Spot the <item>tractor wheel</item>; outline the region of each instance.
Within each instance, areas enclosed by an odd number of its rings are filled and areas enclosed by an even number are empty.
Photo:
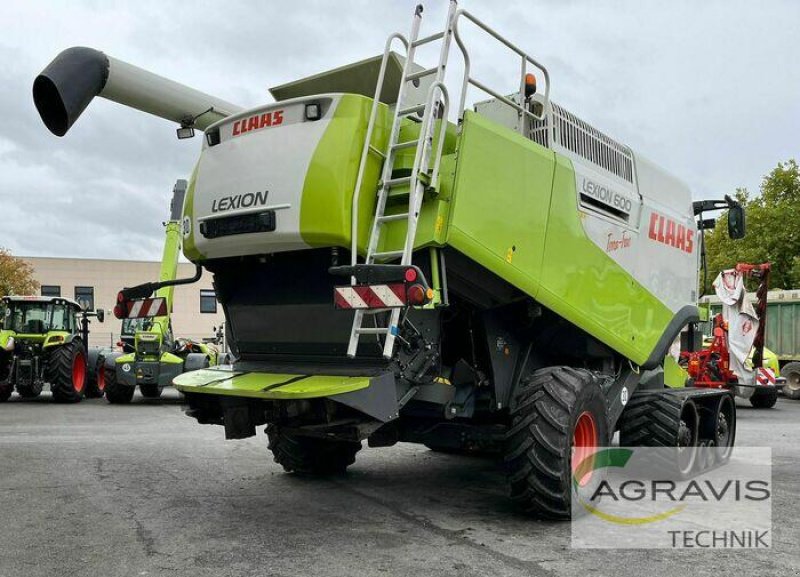
[[[118,382],[115,367],[104,367],[105,395],[108,402],[112,404],[126,404],[131,402],[135,390],[134,387],[127,386]]]
[[[777,402],[777,389],[773,387],[756,388],[749,400],[751,404],[754,408],[763,409],[774,407]]]
[[[30,384],[17,384],[17,390],[18,394],[23,398],[30,399],[38,397],[41,393],[43,389],[43,383],[40,381],[35,381]]]
[[[521,381],[511,414],[511,425],[504,450],[504,461],[507,469],[511,498],[523,512],[550,519],[565,519],[571,516],[572,476],[574,468],[586,458],[591,456],[591,448],[606,446],[610,438],[606,420],[606,402],[596,379],[589,371],[567,367],[552,367],[539,370]]]
[[[161,387],[157,384],[141,384],[139,388],[141,393],[143,397],[148,398],[155,399],[160,397],[162,393],[163,387]]]
[[[81,400],[86,383],[87,373],[86,358],[82,342],[76,339],[59,347],[50,354],[47,370],[47,379],[50,384],[52,395],[55,402],[64,403],[76,403]]]
[[[786,382],[783,388],[783,393],[785,397],[792,399],[800,399],[800,362],[789,362],[781,370],[781,376],[785,377]]]
[[[89,374],[87,385],[84,391],[84,396],[87,398],[102,398],[105,390],[105,374],[104,367],[105,359],[102,354],[98,354],[95,361],[94,366],[88,366]]]
[[[620,419],[620,447],[675,447],[675,452],[669,454],[669,462],[654,463],[654,467],[661,469],[666,473],[683,478],[690,476],[695,470],[697,461],[700,424],[700,415],[696,404],[689,398],[677,395],[670,394],[668,390],[647,392],[632,396]],[[665,458],[666,454],[659,453],[651,457],[655,459]]]
[[[318,475],[326,475],[343,473],[347,467],[355,462],[355,455],[361,448],[361,442],[346,441],[297,436],[285,433],[276,425],[268,425],[267,432],[269,443],[268,448],[272,451],[275,462],[281,465],[288,472]]]

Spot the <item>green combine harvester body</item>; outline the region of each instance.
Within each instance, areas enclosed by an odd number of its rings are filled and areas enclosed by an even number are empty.
[[[555,518],[570,514],[572,453],[608,444],[617,429],[622,443],[676,446],[683,474],[696,469],[696,447],[718,446],[721,461],[729,456],[735,434],[735,406],[729,391],[685,388],[685,375],[668,352],[678,338],[694,339],[699,258],[698,211],[685,184],[550,100],[550,77],[546,68],[451,1],[445,30],[420,38],[421,6],[415,11],[411,36],[391,35],[383,55],[274,88],[276,102],[246,110],[84,48],[65,51],[35,80],[34,96],[46,126],[62,136],[96,94],[180,123],[179,137],[204,130],[203,150],[189,181],[181,220],[185,257],[213,273],[215,290],[224,312],[232,363],[177,375],[173,384],[187,396],[188,413],[201,423],[223,425],[227,438],[245,438],[266,424],[274,459],[289,471],[324,473],[345,470],[365,440],[373,447],[416,441],[436,450],[504,454],[513,497],[524,510]],[[505,96],[470,75],[469,55],[457,28],[471,24],[503,44],[522,67],[522,76],[508,81],[520,91]],[[463,82],[446,85],[444,73],[454,42],[466,63]],[[416,47],[439,41],[439,63],[429,69],[415,63]],[[731,234],[743,235],[741,208],[729,203]],[[465,106],[468,87],[486,91],[493,98]],[[122,294],[126,308],[149,294],[148,286]],[[87,86],[80,99],[59,89],[66,81]],[[664,414],[658,427],[648,415]],[[402,57],[392,51],[393,42],[406,52]]]

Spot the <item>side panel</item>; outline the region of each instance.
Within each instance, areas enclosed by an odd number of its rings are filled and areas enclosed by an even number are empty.
[[[579,210],[575,173],[569,160],[511,131],[475,114],[469,113],[465,116],[458,156],[447,243],[508,281],[555,312],[637,363],[645,363],[674,316],[669,306],[651,293],[603,249],[589,238],[584,227],[585,213]]]
[[[645,362],[674,316],[670,309],[647,290],[603,250],[588,238],[582,224],[583,214],[578,210],[574,173],[570,161],[557,155],[550,212],[538,300],[548,307],[637,363]]]
[[[448,236],[449,244],[533,296],[538,288],[544,245],[547,215],[553,178],[554,153],[526,138],[469,111],[465,116],[459,148]]]

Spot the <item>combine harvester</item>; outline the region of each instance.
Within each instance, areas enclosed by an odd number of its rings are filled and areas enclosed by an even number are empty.
[[[245,110],[83,47],[63,51],[34,82],[34,100],[45,124],[57,135],[64,135],[96,94],[179,123],[180,138],[202,128],[205,141],[183,205],[183,254],[211,272],[225,315],[233,364],[181,374],[174,385],[186,394],[190,414],[201,423],[222,425],[229,440],[252,436],[264,424],[275,460],[290,472],[337,473],[352,464],[365,439],[373,447],[413,441],[440,450],[492,452],[502,456],[508,471],[511,496],[522,510],[548,517],[569,517],[572,465],[620,431],[622,445],[675,446],[682,471],[694,470],[698,445],[718,445],[721,459],[728,455],[735,437],[735,407],[731,391],[685,387],[686,376],[667,352],[685,327],[697,322],[698,236],[690,190],[677,179],[550,100],[550,78],[544,66],[451,1],[444,30],[421,38],[422,7],[415,9],[410,37],[392,34],[382,56],[271,89],[276,102]],[[520,70],[516,94],[505,96],[472,76],[469,52],[458,30],[467,25],[503,46]],[[415,62],[418,47],[439,44],[439,62],[426,69]],[[454,83],[444,83],[452,52],[461,56],[465,74]],[[735,238],[744,234],[742,207],[730,204],[729,228]],[[143,298],[162,283],[121,291],[121,302]],[[487,92],[491,99],[467,108],[467,87]]]
[[[155,298],[132,301],[121,300],[114,306],[114,315],[123,320],[123,333],[133,334],[127,340],[123,338],[123,351],[108,354],[97,377],[108,401],[113,404],[130,403],[137,385],[145,398],[159,398],[164,388],[171,385],[174,378],[184,372],[208,367],[217,364],[218,354],[214,347],[187,339],[173,337],[171,318],[174,292],[174,286],[196,282],[200,277],[200,268],[194,278],[176,280],[181,242],[181,212],[187,188],[187,180],[178,180],[173,190],[169,221],[165,222],[165,240],[158,283],[140,285],[132,290],[137,291],[144,297],[148,297],[155,291]]]

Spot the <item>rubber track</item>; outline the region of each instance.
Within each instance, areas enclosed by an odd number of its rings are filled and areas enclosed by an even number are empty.
[[[672,447],[676,446],[682,407],[684,402],[683,398],[660,392],[656,394],[646,394],[633,395],[620,418],[620,445],[629,447],[638,446]]]

